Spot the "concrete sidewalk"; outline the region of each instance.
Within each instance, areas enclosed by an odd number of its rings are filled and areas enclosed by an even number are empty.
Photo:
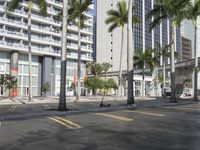
[[[53,103],[58,103],[59,99],[59,97],[50,96],[46,97],[33,97],[31,103],[28,98],[29,97],[23,97],[17,96],[19,97],[0,97],[0,105],[9,105],[26,104],[36,104]],[[78,102],[100,102],[102,100],[102,96],[82,96]],[[104,101],[115,101],[122,100],[126,101],[127,97],[118,97],[118,98],[115,96],[105,96]],[[150,97],[144,97],[144,99],[140,98],[141,97],[136,97],[135,100],[138,101],[143,100],[141,101],[156,100],[156,98]],[[66,97],[66,102],[75,102],[76,98],[77,97]]]

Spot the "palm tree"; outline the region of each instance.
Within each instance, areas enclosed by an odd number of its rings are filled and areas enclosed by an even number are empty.
[[[32,8],[32,4],[33,0],[28,0],[28,51],[29,65],[29,101],[32,101],[32,72],[31,74],[32,70],[31,68],[32,66],[32,62],[31,45],[31,22]],[[40,11],[39,14],[43,16],[46,16],[47,14],[47,5],[46,0],[36,0],[38,1],[34,1],[39,7]],[[12,0],[8,2],[7,7],[8,11],[12,11],[16,9],[20,4],[27,1],[27,0]]]
[[[200,0],[193,0],[193,5],[192,2],[188,2],[190,3],[186,6],[188,6],[188,11],[187,9],[188,16],[187,18],[193,22],[195,30],[194,41],[194,51],[195,63],[194,78],[194,101],[198,101],[198,93],[197,89],[198,77],[197,79],[198,71],[198,64],[197,49],[197,23],[198,17],[200,14]]]
[[[154,8],[149,12],[148,16],[154,20],[151,22],[150,27],[151,30],[156,27],[156,25],[160,24],[164,19],[169,19],[172,21],[172,25],[171,42],[169,42],[172,43],[170,50],[171,49],[170,53],[171,57],[170,56],[171,62],[171,72],[170,70],[171,76],[171,97],[170,102],[176,102],[176,98],[175,79],[175,58],[174,54],[175,48],[175,41],[174,39],[176,27],[179,27],[182,21],[185,17],[186,13],[186,7],[188,3],[188,0],[180,0],[176,1],[172,0],[156,0],[155,3]]]
[[[94,62],[90,62],[92,63],[87,63],[86,66],[87,72],[96,77],[99,76],[102,71],[102,65],[98,63]]]
[[[109,32],[113,32],[117,27],[121,27],[121,47],[120,56],[119,73],[119,77],[118,92],[118,96],[122,96],[122,56],[123,52],[124,38],[124,27],[128,22],[128,12],[127,8],[126,3],[124,0],[120,0],[117,4],[117,10],[112,9],[108,11],[107,12],[108,18],[106,18],[105,22],[106,24],[110,24],[110,26],[108,30]],[[131,16],[133,17],[132,21],[136,23],[138,23],[138,20],[136,16]]]
[[[163,72],[163,76],[162,74],[163,79],[162,86],[162,93],[164,93],[164,90],[166,86],[166,58],[170,58],[170,46],[172,45],[168,44],[170,45],[167,45],[163,47],[162,48],[159,44],[157,48],[158,48],[158,54],[155,55],[159,57],[161,56],[162,58]]]
[[[127,103],[128,105],[134,103],[134,95],[133,91],[134,93],[133,84],[133,67],[134,61],[133,63],[134,49],[134,44],[133,40],[134,42],[133,29],[134,29],[133,22],[132,13],[133,15],[133,0],[129,0],[128,9],[128,17],[127,34],[127,62],[128,78],[128,92]]]
[[[167,58],[171,58],[170,57],[171,52],[170,54],[170,48],[171,44],[168,44],[168,45],[161,47],[159,44],[157,47],[158,51],[155,52],[155,56],[158,57],[162,57],[163,72],[162,77],[163,77],[162,88],[162,93],[164,93],[164,89],[166,86],[166,62]],[[178,54],[179,53],[175,52],[174,53],[175,58],[178,58]]]
[[[106,63],[106,62],[102,64],[102,70],[104,73],[104,79],[105,77],[104,81],[105,79],[104,83],[105,83],[104,87],[104,91],[102,99],[100,106],[103,105],[103,101],[106,93],[106,89],[107,79],[107,73],[110,68],[111,68],[111,64],[110,63]]]
[[[138,68],[138,69],[142,69],[142,97],[144,97],[144,83],[145,73],[144,71],[145,67],[150,69],[151,73],[152,72],[155,66],[158,62],[158,60],[156,56],[154,58],[152,54],[154,53],[154,50],[149,48],[146,48],[144,52],[140,50],[141,51],[137,51],[134,57],[134,66]]]
[[[103,69],[101,64],[94,62],[90,62],[92,63],[87,63],[86,65],[87,73],[88,73],[94,76],[94,80],[96,81],[100,81],[99,78],[99,76],[103,70],[101,69]],[[93,95],[96,95],[96,90],[93,90]]]
[[[62,111],[66,111],[67,110],[66,103],[66,53],[67,41],[66,37],[67,31],[67,26],[68,10],[68,0],[63,0],[63,5],[62,26],[62,40],[61,47],[62,45],[61,49],[62,47],[61,56],[61,77],[60,88],[60,92],[59,101],[58,110]]]
[[[79,100],[80,96],[81,82],[81,50],[81,35],[80,31],[84,26],[84,22],[86,19],[85,15],[84,14],[88,9],[88,7],[92,4],[92,0],[70,0],[69,3],[70,6],[69,11],[69,22],[75,22],[78,28],[78,60],[77,77],[77,88],[76,97],[76,101]]]

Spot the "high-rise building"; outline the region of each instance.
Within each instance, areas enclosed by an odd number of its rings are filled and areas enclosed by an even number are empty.
[[[181,42],[182,46],[181,45],[182,50],[181,53],[182,61],[185,61],[193,59],[192,58],[192,44],[190,43],[192,43],[190,39],[189,41],[189,39],[182,36],[181,38]]]
[[[62,0],[46,0],[48,9],[47,8],[48,15],[44,17],[39,16],[39,7],[33,3],[32,18],[31,16],[32,22],[31,28],[32,34],[31,33],[32,63],[32,72],[33,96],[41,95],[41,87],[45,82],[49,82],[51,86],[51,90],[49,95],[58,95],[60,91],[60,67],[61,45],[61,22],[53,21],[53,16],[59,14],[57,13],[62,12]],[[17,9],[12,12],[6,12],[6,0],[1,0],[0,3],[0,75],[9,74],[12,70],[13,64],[15,64],[15,68],[14,68],[17,73],[15,74],[18,78],[18,90],[17,95],[22,96],[28,95],[29,88],[28,83],[29,74],[28,73],[28,39],[27,35],[28,29],[27,23],[28,11],[28,6],[27,1],[23,1],[23,2]],[[74,25],[69,25],[67,35],[67,78],[66,76],[67,93],[69,96],[70,92],[72,83],[76,82],[76,74],[78,54],[77,52],[78,48],[78,28]],[[93,60],[92,56],[93,50],[92,46],[93,42],[93,5],[91,5],[88,11],[84,13],[86,19],[84,26],[81,30],[81,58],[82,62],[81,67],[81,78],[83,79],[85,75],[86,62]],[[6,95],[2,87],[0,87],[0,95]]]
[[[100,63],[105,62],[109,62],[112,66],[111,71],[117,72],[119,70],[121,39],[121,28],[117,28],[111,33],[108,32],[109,25],[105,25],[105,20],[108,16],[107,15],[107,11],[111,9],[116,9],[116,5],[119,0],[97,0],[97,26],[96,37],[97,41],[96,52],[96,60]],[[149,26],[151,19],[147,17],[148,12],[153,8],[154,4],[154,0],[134,0],[135,15],[140,19],[140,24],[134,26],[134,47],[135,51],[143,51],[147,48],[155,48],[159,45],[164,46],[170,43],[170,38],[171,34],[172,26],[171,20],[165,20],[159,25],[151,32],[149,30]],[[127,31],[125,26],[124,36],[123,55],[122,70],[125,71],[127,70],[127,39],[126,35]],[[152,87],[150,87],[152,83],[153,77],[151,76],[145,76],[146,84],[145,92],[147,96],[150,92],[152,95],[156,95],[155,92],[149,91]],[[137,75],[134,76],[135,81],[136,95],[140,96],[142,92],[141,91],[141,83],[142,77]],[[177,28],[175,34],[175,41],[176,39],[175,47],[175,51],[180,52],[180,30],[181,29]],[[127,6],[128,8],[128,0],[126,0]],[[162,57],[160,61],[162,63]]]

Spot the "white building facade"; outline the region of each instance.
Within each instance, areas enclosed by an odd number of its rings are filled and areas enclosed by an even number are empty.
[[[49,82],[51,86],[51,90],[47,95],[59,95],[60,89],[60,67],[61,45],[61,22],[53,21],[53,16],[57,14],[62,11],[62,0],[46,0],[48,9],[47,8],[48,15],[45,17],[39,16],[39,9],[37,5],[33,4],[32,17],[31,16],[32,22],[31,28],[32,34],[31,33],[32,63],[32,72],[33,96],[37,96],[41,95],[41,87],[45,82]],[[0,3],[0,75],[9,74],[12,68],[11,65],[13,55],[16,55],[18,59],[17,60],[18,67],[16,68],[17,72],[18,81],[18,85],[17,96],[27,96],[29,91],[28,80],[29,76],[28,71],[28,35],[27,37],[28,28],[27,24],[28,18],[28,5],[25,0],[17,9],[12,12],[6,13],[6,0],[1,0]],[[74,25],[69,25],[67,35],[67,75],[66,80],[67,92],[68,96],[73,94],[71,87],[72,83],[76,82],[76,76],[78,53],[78,28]],[[93,43],[93,5],[90,5],[88,12],[84,13],[86,20],[83,28],[81,31],[81,72],[82,84],[86,73],[86,63],[92,61],[93,61],[92,55],[93,51],[92,45]],[[0,96],[7,95],[7,94],[3,89],[3,87],[0,87]]]

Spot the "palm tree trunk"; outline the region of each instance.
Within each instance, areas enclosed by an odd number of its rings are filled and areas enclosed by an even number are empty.
[[[81,35],[80,30],[80,21],[79,19],[78,26],[78,61],[77,76],[77,89],[76,96],[76,100],[77,102],[80,98],[81,84],[81,78],[80,80],[81,76],[81,43],[80,39]]]
[[[134,96],[133,91],[134,93],[133,80],[133,66],[134,62],[133,64],[134,48],[134,40],[133,31],[134,27],[132,22],[132,18],[133,0],[129,0],[128,16],[127,37],[127,62],[128,78],[128,90],[127,105],[135,103],[134,102]]]
[[[171,41],[173,41],[171,48],[171,63],[170,61],[171,65],[171,95],[170,102],[177,102],[176,97],[176,91],[175,76],[175,59],[174,55],[175,49],[175,42],[176,42],[174,37],[175,35],[175,28],[176,30],[174,23],[172,25],[172,36]]]
[[[32,1],[29,1],[28,20],[28,51],[29,67],[29,92],[28,90],[29,94],[29,101],[32,101],[32,61],[31,46],[31,22],[32,6]]]
[[[66,55],[67,41],[66,37],[67,31],[67,24],[68,8],[68,0],[63,0],[63,14],[62,31],[62,43],[61,60],[61,75],[60,88],[60,92],[59,103],[58,110],[63,111],[67,110],[66,103]]]
[[[122,88],[122,59],[123,51],[124,37],[124,27],[122,27],[121,38],[121,45],[120,58],[119,73],[119,79],[118,92],[118,96],[123,96],[122,93],[123,95]]]
[[[144,68],[143,66],[143,70],[142,81],[142,100],[144,97],[144,93],[145,95],[144,90],[145,83],[144,80],[145,76],[144,75]]]
[[[164,90],[166,86],[166,70],[165,61],[165,57],[163,55],[163,83],[162,92],[164,95]]]
[[[198,73],[198,64],[197,49],[197,45],[196,47],[197,41],[197,34],[196,36],[197,32],[197,24],[195,20],[195,28],[194,43],[194,49],[195,63],[194,78],[194,101],[198,101],[198,93],[197,89],[198,77],[197,79]]]
[[[100,105],[103,105],[104,98],[106,93],[106,87],[104,87],[104,91],[101,103]],[[105,84],[108,84],[106,83],[107,77],[107,73],[105,71]]]

